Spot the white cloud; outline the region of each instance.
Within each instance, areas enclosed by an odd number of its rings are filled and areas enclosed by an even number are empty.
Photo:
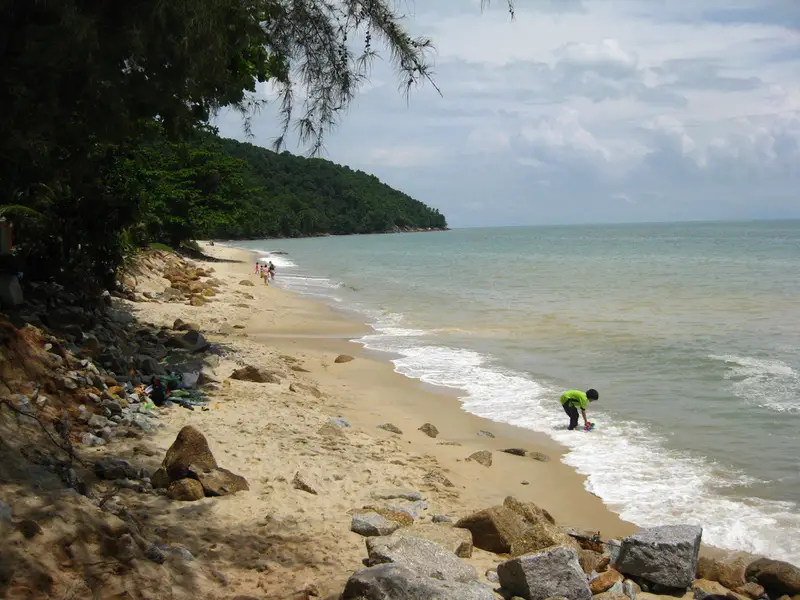
[[[409,104],[397,92],[387,65],[378,63],[371,84],[327,143],[329,159],[368,170],[421,200],[441,208],[454,225],[551,222],[778,216],[800,216],[800,83],[800,11],[789,9],[788,0],[670,0],[669,4],[647,0],[517,0],[517,18],[511,23],[502,0],[493,0],[491,9],[481,14],[478,1],[434,0],[418,2],[407,25],[416,32],[432,36],[437,46],[436,78],[445,96],[439,97],[430,87],[413,93]],[[268,110],[257,122],[256,135],[267,139],[276,126]],[[223,133],[241,137],[225,117]]]

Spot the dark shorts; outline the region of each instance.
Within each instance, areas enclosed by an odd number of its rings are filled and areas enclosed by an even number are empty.
[[[568,403],[563,405],[564,410],[570,418],[570,423],[568,429],[573,430],[577,427],[579,419],[579,412],[578,407]]]

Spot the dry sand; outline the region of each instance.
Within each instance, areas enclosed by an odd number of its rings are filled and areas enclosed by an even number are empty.
[[[369,329],[321,303],[305,299],[262,282],[253,272],[253,256],[248,252],[217,246],[203,248],[212,256],[237,262],[213,263],[214,277],[224,282],[223,292],[203,307],[154,302],[130,304],[141,321],[171,326],[176,317],[199,325],[210,340],[224,347],[224,358],[214,371],[221,389],[212,396],[211,411],[188,411],[178,407],[162,410],[164,426],[150,443],[157,454],[147,459],[137,454],[136,461],[155,468],[182,426],[192,424],[205,434],[220,465],[248,478],[251,491],[189,503],[174,503],[163,497],[139,496],[138,514],[147,514],[147,526],[172,543],[184,545],[195,557],[185,577],[174,582],[173,597],[233,598],[240,594],[271,598],[306,597],[294,594],[313,584],[322,597],[336,597],[346,580],[366,556],[364,538],[350,531],[351,511],[374,503],[370,494],[381,488],[402,486],[421,490],[429,504],[423,522],[438,514],[456,518],[501,502],[508,495],[535,502],[552,513],[558,523],[602,532],[604,538],[622,536],[635,530],[584,489],[584,479],[559,460],[563,449],[543,435],[472,416],[461,409],[455,390],[436,390],[394,372],[390,362],[365,351],[350,340]],[[227,379],[234,368],[247,364],[278,371],[281,384],[258,384]],[[497,556],[477,550],[471,560],[481,573],[502,560]],[[551,460],[544,462],[499,452],[512,446],[546,454]],[[352,426],[338,432],[320,429],[331,416],[347,419]],[[295,489],[292,482],[298,471],[317,488],[317,495]],[[488,468],[466,458],[478,450],[492,451],[493,465]],[[435,440],[417,429],[428,421],[441,431]],[[163,290],[167,281],[142,281],[137,288]],[[403,429],[401,436],[376,428],[387,421]],[[333,361],[341,353],[355,358],[340,365]],[[436,482],[440,474],[453,483],[451,488]],[[495,437],[477,435],[480,430],[490,431]]]

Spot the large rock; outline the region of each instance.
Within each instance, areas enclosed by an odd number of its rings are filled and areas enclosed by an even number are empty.
[[[231,378],[233,379],[258,383],[280,383],[281,380],[274,374],[264,369],[263,369],[249,365],[236,370],[231,374]]]
[[[199,352],[208,349],[210,345],[206,340],[202,334],[195,330],[189,330],[184,336],[170,336],[165,343],[166,347],[182,349],[191,352]]]
[[[48,327],[55,329],[62,329],[69,326],[76,326],[83,330],[92,329],[93,320],[89,313],[79,307],[65,306],[49,310],[41,316]]]
[[[195,501],[204,498],[205,494],[202,486],[196,479],[184,478],[171,483],[168,489],[168,497],[174,500],[183,501]]]
[[[501,587],[511,595],[517,595],[529,600],[543,600],[555,596],[562,596],[572,600],[590,600],[592,595],[585,575],[579,564],[577,552],[572,548],[560,546],[552,548],[537,554],[530,554],[509,560],[497,566],[497,570]]]
[[[393,536],[404,537],[413,537],[434,542],[454,553],[457,556],[463,558],[471,558],[473,549],[472,536],[468,530],[453,527],[448,524],[428,523],[416,525],[398,530]]]
[[[746,573],[747,579],[755,579],[767,592],[771,598],[779,597],[784,595],[793,596],[800,594],[800,568],[786,562],[763,558],[753,562],[747,568]]]
[[[387,537],[370,537],[366,541],[370,565],[389,563],[399,564],[408,568],[421,575],[442,580],[465,582],[476,580],[478,576],[477,572],[472,566],[461,560],[453,553],[436,543],[431,541],[414,537],[392,535]]]
[[[389,519],[382,515],[376,512],[369,511],[369,512],[358,513],[352,516],[351,525],[351,531],[366,537],[388,535],[394,532],[400,527],[400,523]]]
[[[226,469],[219,467],[212,469],[203,469],[190,464],[189,472],[189,476],[198,480],[202,487],[206,496],[222,496],[249,490],[249,484],[245,478]]]
[[[342,600],[496,600],[497,597],[490,588],[476,581],[463,583],[423,576],[413,570],[397,564],[382,564],[356,572],[349,579],[341,596]]]
[[[139,471],[127,461],[119,458],[111,457],[104,457],[95,462],[93,469],[96,476],[101,479],[111,480],[122,479],[139,479]]]
[[[670,588],[686,588],[691,585],[697,571],[702,528],[698,526],[688,525],[677,525],[641,529],[634,535],[624,538],[614,566],[624,574],[642,578],[648,581]]]
[[[700,557],[698,562],[697,577],[703,579],[719,582],[728,589],[734,589],[745,584],[747,579],[746,574],[747,567],[753,560],[741,555],[722,558]]]
[[[577,543],[552,523],[552,516],[532,503],[522,503],[509,496],[505,501],[503,506],[497,506],[480,511],[462,519],[456,523],[456,527],[467,529],[472,533],[474,546],[495,553],[505,553],[517,556],[531,552],[536,552],[552,546],[560,545],[577,549]]]
[[[218,467],[217,463],[203,434],[192,426],[184,426],[167,452],[163,462],[163,466],[169,475],[171,480],[179,479],[186,476],[191,464],[201,470],[212,470]]]

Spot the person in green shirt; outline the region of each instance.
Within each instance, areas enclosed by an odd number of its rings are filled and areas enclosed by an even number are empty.
[[[568,430],[573,430],[578,426],[579,414],[578,410],[579,408],[585,425],[588,425],[588,421],[586,411],[589,402],[593,402],[599,400],[599,393],[594,389],[588,389],[585,393],[578,390],[570,390],[563,393],[560,398],[560,402],[570,419]]]

